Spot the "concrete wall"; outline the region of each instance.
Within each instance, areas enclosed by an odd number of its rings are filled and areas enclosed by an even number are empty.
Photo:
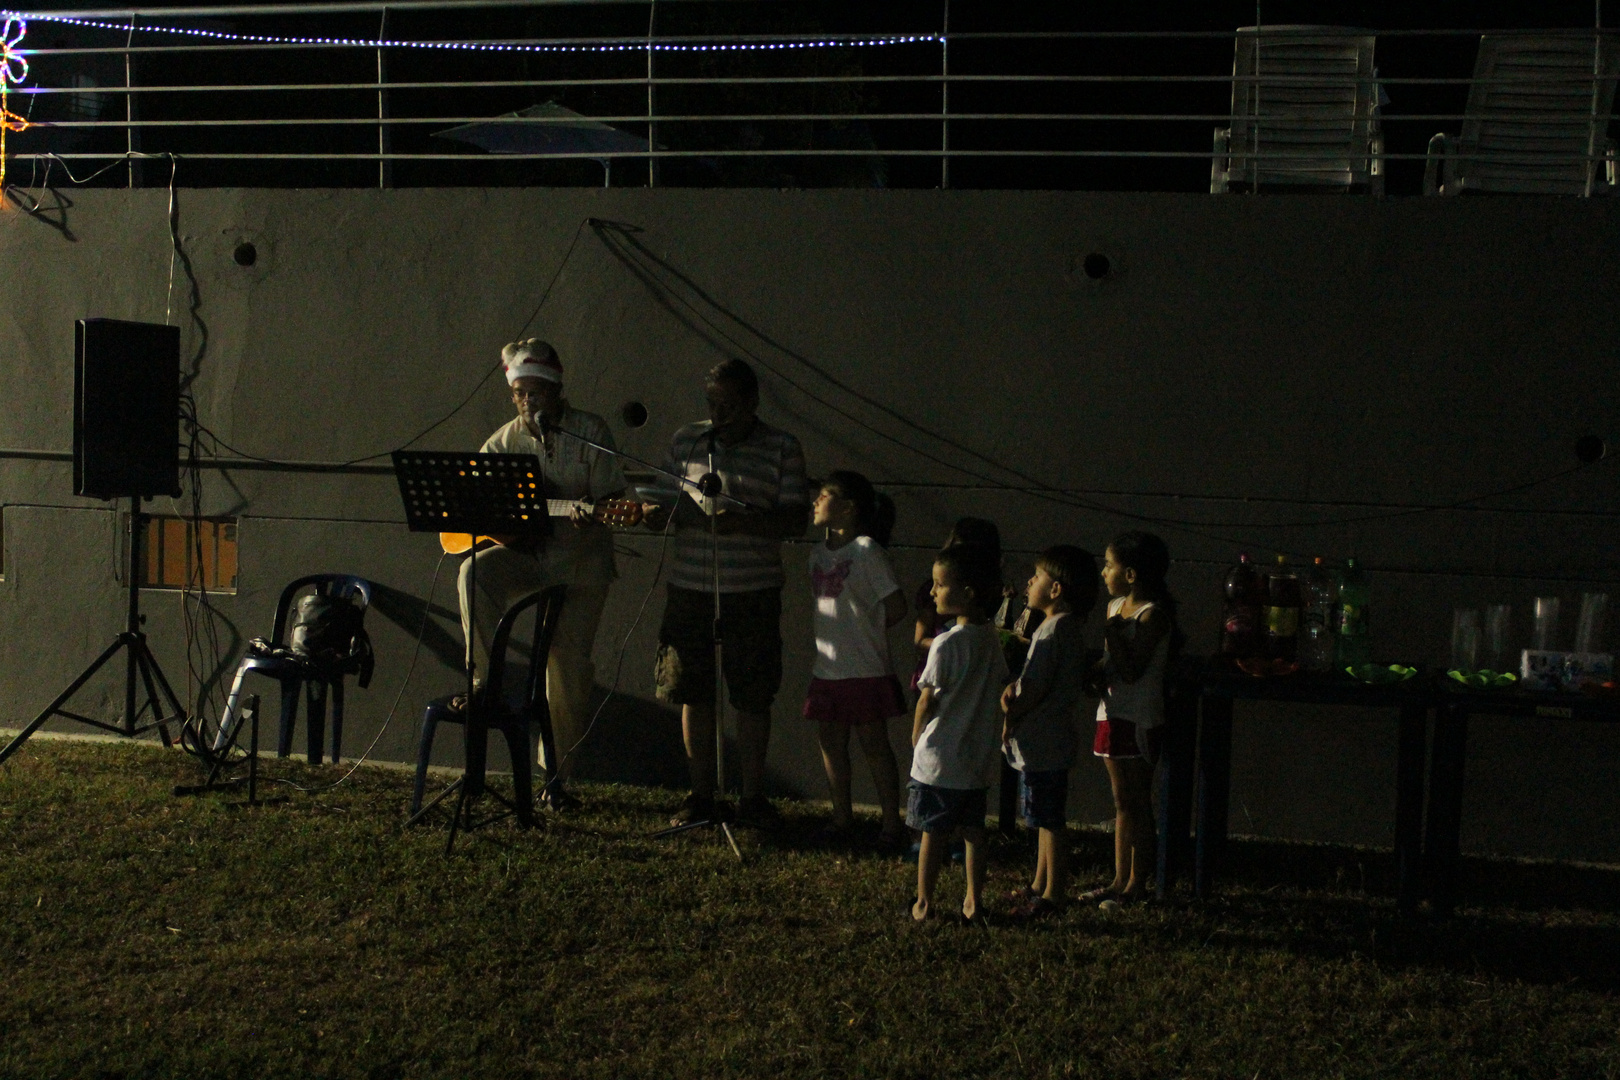
[[[980,513],[1001,522],[1011,578],[1022,581],[1028,552],[1061,540],[1100,550],[1120,529],[1145,524],[1166,536],[1193,649],[1213,645],[1219,580],[1238,552],[1359,555],[1372,566],[1377,653],[1415,663],[1445,660],[1452,605],[1512,602],[1521,617],[1534,594],[1577,594],[1615,576],[1616,470],[1611,463],[1456,510],[1388,516],[1410,504],[1450,504],[1568,468],[1576,435],[1615,436],[1620,217],[1607,201],[1230,197],[1088,193],[446,189],[386,191],[180,191],[180,229],[201,298],[194,323],[184,266],[171,277],[165,191],[43,191],[40,218],[5,208],[0,243],[11,284],[0,312],[1,446],[66,450],[70,442],[72,320],[87,315],[180,323],[190,358],[207,335],[194,389],[204,421],[234,446],[266,457],[337,461],[388,451],[454,408],[486,374],[575,246],[533,328],[560,348],[574,403],[606,414],[629,451],[655,457],[674,425],[702,415],[701,372],[744,347],[767,369],[763,415],[803,437],[813,472],[854,466],[887,487],[901,507],[894,559],[910,592],[955,516]],[[405,533],[392,478],[234,471],[205,476],[205,511],[241,515],[241,592],[217,599],[229,649],[266,632],[281,584],[316,569],[355,571],[383,586],[370,624],[380,658],[374,687],[352,695],[346,749],[368,745],[402,688],[439,554],[432,538]],[[108,641],[121,622],[114,514],[73,496],[66,464],[4,462],[4,583],[0,587],[0,720],[27,719]],[[1393,793],[1393,718],[1244,706],[1238,727],[1234,828],[1272,835],[1388,844]],[[1569,724],[1478,721],[1472,748],[1465,845],[1509,853],[1620,860],[1619,732]],[[678,783],[675,722],[649,700],[659,594],[631,633],[658,558],[657,539],[629,533],[597,653],[607,683],[623,643],[622,702],[610,705],[585,762],[595,774]],[[822,794],[813,733],[797,717],[811,659],[802,546],[790,546],[785,631],[789,649],[770,766],[781,789]],[[422,702],[453,687],[457,632],[449,561],[433,595],[425,647],[376,756],[410,759]],[[509,402],[496,379],[419,446],[470,448],[506,417]],[[652,288],[586,226],[587,216],[633,224],[673,295]],[[152,593],[148,630],[171,677],[186,680],[179,596]],[[1084,821],[1110,812],[1101,768],[1082,763],[1072,809]],[[816,374],[788,349],[886,407],[996,463],[916,431]],[[646,402],[653,422],[630,432],[616,413],[628,399]],[[1092,251],[1109,255],[1114,273],[1095,282],[1078,265]],[[1058,503],[1012,489],[1032,482],[1075,491]],[[250,269],[230,257],[244,239],[260,252]],[[897,668],[909,668],[909,637],[896,633]]]

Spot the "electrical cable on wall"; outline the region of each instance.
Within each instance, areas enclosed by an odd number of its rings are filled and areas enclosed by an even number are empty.
[[[1583,470],[1587,465],[1561,469],[1510,487],[1449,502],[1335,519],[1274,523],[1227,521],[1214,522],[1141,513],[1083,498],[1084,489],[1056,488],[998,459],[916,421],[899,410],[855,388],[824,367],[773,338],[725,307],[694,279],[654,253],[635,236],[640,227],[589,217],[578,224],[564,255],[518,335],[529,330],[573,256],[584,227],[588,224],[614,256],[667,306],[677,304],[733,349],[734,355],[751,360],[806,397],[869,432],[924,459],[996,487],[1062,505],[1168,529],[1225,545],[1245,545],[1272,550],[1276,545],[1207,531],[1214,529],[1267,529],[1329,527],[1370,522],[1462,507],[1536,487]],[[881,429],[797,380],[729,331],[704,308],[831,384],[835,388],[920,434],[1024,482],[1018,485],[950,460]],[[457,415],[474,399],[499,366],[491,367],[459,404],[398,447],[407,448]],[[198,424],[213,445],[245,459],[270,464],[288,464],[282,460],[248,453],[226,441],[205,425]],[[391,450],[332,464],[334,470],[387,457]],[[699,299],[701,306],[661,279],[659,271],[671,276]]]
[[[454,408],[398,446],[381,452],[332,464],[331,469],[339,469],[389,457],[394,451],[407,449],[461,412],[478,394],[493,375],[504,368],[498,363],[489,368],[463,399]],[[579,223],[562,259],[542,292],[539,300],[514,339],[520,339],[539,315],[573,256],[582,232],[591,219],[587,218]],[[221,447],[240,457],[269,464],[289,464],[284,460],[255,455],[239,449],[222,439],[208,427],[199,425],[217,448]]]
[[[724,306],[691,277],[649,249],[638,237],[640,227],[592,218],[593,231],[625,267],[654,293],[655,299],[685,322],[674,306],[681,307],[734,350],[736,355],[753,361],[808,398],[867,431],[920,456],[990,484],[1052,502],[1164,528],[1211,541],[1277,550],[1277,546],[1211,533],[1208,529],[1323,527],[1367,522],[1457,508],[1536,487],[1590,468],[1593,462],[1564,468],[1503,489],[1429,507],[1405,508],[1385,513],[1298,523],[1210,522],[1140,513],[1088,500],[1042,482],[1019,469],[918,422],[892,406],[858,390],[821,365],[769,336]],[[1027,483],[1017,486],[942,458],[856,417],[847,409],[806,387],[723,327],[708,311],[818,376],[838,390],[912,430]],[[660,272],[673,278],[697,298],[697,303],[664,280]],[[1286,551],[1289,555],[1304,556],[1304,552]]]
[[[1163,518],[1117,510],[1074,497],[1026,476],[1017,470],[915,422],[898,411],[853,389],[803,356],[779,344],[726,309],[687,276],[650,251],[633,234],[641,231],[639,227],[593,219],[592,226],[598,237],[630,272],[652,291],[661,304],[681,319],[673,305],[679,305],[735,350],[734,356],[751,360],[806,397],[873,434],[919,456],[979,480],[1048,501],[1171,528],[1181,532],[1224,543],[1234,543],[1231,538],[1209,534]],[[865,421],[796,380],[727,331],[688,298],[666,284],[638,256],[643,257],[687,285],[710,308],[732,323],[831,382],[835,387],[917,431],[1029,482],[1033,486],[1015,487],[998,478],[945,459]],[[615,242],[621,237],[629,247],[628,251]]]

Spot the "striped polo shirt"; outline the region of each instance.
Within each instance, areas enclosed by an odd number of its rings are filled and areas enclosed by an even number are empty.
[[[806,505],[810,502],[802,447],[797,437],[758,420],[746,438],[731,445],[710,437],[712,422],[704,421],[683,426],[674,435],[663,465],[667,471],[696,480],[712,469],[721,478],[724,493],[760,510]],[[742,535],[719,536],[720,591],[730,593],[782,588],[785,582],[780,540]],[[677,587],[708,592],[712,587],[713,552],[709,532],[703,528],[676,528],[673,557],[668,582]],[[708,501],[689,488],[678,494],[674,481],[662,476],[644,493],[653,501],[672,506],[677,497],[691,497],[708,511]]]

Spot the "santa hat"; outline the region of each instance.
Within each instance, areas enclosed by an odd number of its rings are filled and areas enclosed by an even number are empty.
[[[563,382],[563,369],[552,346],[536,337],[506,345],[502,351],[502,359],[509,386],[519,378],[532,377],[559,383]]]

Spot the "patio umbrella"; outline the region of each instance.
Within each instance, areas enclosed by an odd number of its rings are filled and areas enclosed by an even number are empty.
[[[604,168],[604,187],[609,180],[612,155],[647,152],[648,140],[589,118],[551,101],[494,118],[433,133],[437,137],[447,138],[472,144],[495,154],[567,153],[597,156]]]

